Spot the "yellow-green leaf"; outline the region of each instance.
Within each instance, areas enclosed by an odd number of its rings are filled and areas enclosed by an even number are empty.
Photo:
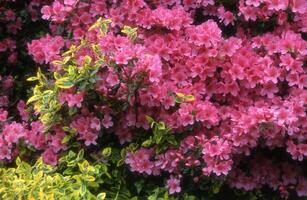
[[[45,76],[42,72],[40,68],[38,68],[37,76],[38,80],[42,83],[46,81],[47,80]]]
[[[190,102],[195,101],[195,97],[192,95],[187,95],[184,97],[185,101]]]
[[[61,78],[57,80],[56,79],[55,85],[60,88],[64,89],[68,89],[74,86],[74,82],[69,79],[68,77],[63,77],[65,78]]]
[[[71,137],[70,135],[65,135],[61,142],[63,143],[61,144],[64,144],[70,141]]]
[[[112,151],[111,147],[106,147],[108,148],[104,148],[102,152],[102,155],[105,157],[109,157],[111,155]]]
[[[30,97],[27,102],[27,104],[29,104],[38,100],[42,98],[42,96],[40,95],[33,95],[35,96]]]
[[[87,56],[84,56],[83,60],[85,65],[90,65],[92,61],[92,58],[90,56],[86,55]]]
[[[177,92],[179,93],[176,93],[177,96],[181,98],[184,98],[185,94],[183,93]]]
[[[65,58],[64,56],[63,63],[66,64],[70,61],[71,57],[72,56],[66,56]]]
[[[118,159],[117,166],[117,167],[122,166],[124,163],[124,159],[120,159],[119,161]]]
[[[99,18],[98,19],[88,30],[90,31],[98,27],[102,24],[102,18],[101,17]]]
[[[100,31],[102,34],[106,34],[107,33],[109,24],[112,22],[110,19],[104,19],[106,20],[102,20],[101,25]]]
[[[58,65],[62,65],[63,63],[63,61],[59,60],[56,60],[52,61],[52,64]]]
[[[91,182],[95,181],[95,177],[87,175],[85,175],[84,177],[83,175],[83,180],[88,181],[86,182]]]
[[[104,200],[106,197],[106,193],[99,193],[97,196],[97,200]]]
[[[137,38],[137,28],[133,28],[129,26],[124,26],[124,27],[121,32],[126,34],[127,35],[129,39],[134,40]]]
[[[152,140],[150,139],[146,140],[142,143],[143,148],[144,147],[148,147],[152,144]]]
[[[35,81],[39,79],[36,77],[30,77],[26,80],[29,81]]]

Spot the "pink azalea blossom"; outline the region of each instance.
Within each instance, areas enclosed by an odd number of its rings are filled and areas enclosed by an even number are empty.
[[[167,185],[169,192],[169,194],[179,193],[181,190],[180,184],[180,180],[176,178],[172,177],[171,178],[167,180]]]

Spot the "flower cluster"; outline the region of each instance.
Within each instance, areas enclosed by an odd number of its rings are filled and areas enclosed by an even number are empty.
[[[60,51],[63,47],[64,45],[64,41],[62,37],[58,36],[54,37],[48,36],[45,37],[38,40],[33,40],[32,42],[28,44],[29,54],[33,56],[33,58],[37,63],[41,64],[45,63],[49,63],[54,60],[56,60],[59,56]]]
[[[118,138],[109,145],[117,142],[125,151],[124,162],[132,172],[148,176],[168,176],[164,181],[170,195],[186,190],[183,186],[188,179],[198,182],[206,178],[213,180],[223,180],[231,187],[248,191],[268,186],[273,190],[279,191],[281,197],[288,198],[293,189],[298,196],[307,196],[306,177],[302,171],[302,163],[306,161],[307,151],[307,118],[306,114],[307,88],[306,60],[307,52],[306,30],[307,3],[302,0],[255,0],[225,1],[203,0],[122,1],[76,0],[48,1],[41,9],[42,19],[49,22],[50,34],[28,43],[28,52],[38,64],[50,64],[44,83],[39,83],[33,90],[43,98],[31,97],[32,101],[50,99],[46,106],[56,105],[58,110],[54,113],[45,113],[55,124],[43,124],[37,121],[29,123],[33,117],[22,100],[17,107],[22,122],[8,122],[10,113],[6,108],[9,102],[7,95],[0,97],[0,121],[2,129],[0,144],[0,160],[11,160],[23,143],[38,150],[42,150],[43,161],[55,165],[63,152],[70,147],[72,137],[84,149],[100,148],[102,140],[109,137]],[[2,17],[9,25],[17,27],[6,28],[12,34],[20,29],[18,18],[13,10],[7,10]],[[10,38],[0,39],[0,53],[8,51],[12,54],[16,49],[16,43]],[[11,88],[12,79],[2,77],[2,90]],[[154,125],[149,119],[160,122],[158,127]],[[43,131],[45,125],[49,125],[46,135]],[[34,1],[30,9],[37,8]],[[33,109],[42,110],[38,104]],[[36,111],[34,118],[41,113]],[[137,147],[131,151],[131,145]],[[65,47],[70,48],[63,53]]]

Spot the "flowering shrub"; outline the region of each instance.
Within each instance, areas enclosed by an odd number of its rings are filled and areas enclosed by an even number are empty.
[[[22,100],[17,106],[19,117],[10,118],[8,95],[4,95],[0,102],[1,139],[0,144],[0,159],[9,163],[19,156],[33,163],[40,155],[46,164],[61,166],[61,160],[68,150],[77,148],[85,150],[85,154],[92,157],[94,163],[101,158],[94,156],[103,148],[108,147],[119,154],[112,159],[112,165],[128,178],[133,174],[134,188],[126,182],[126,197],[157,199],[161,198],[202,199],[201,192],[213,199],[228,192],[239,198],[271,198],[275,196],[287,199],[307,196],[306,158],[307,154],[307,128],[306,105],[307,100],[306,49],[306,15],[307,3],[302,0],[256,1],[244,0],[146,1],[142,0],[112,1],[55,0],[36,4],[41,8],[42,22],[49,23],[49,34],[28,42],[27,49],[35,62],[42,65],[35,76],[26,74],[27,80],[36,82],[27,102],[28,108]],[[4,93],[12,89],[13,78],[5,76],[2,86]],[[12,12],[7,11],[5,21],[14,20]],[[232,191],[248,191],[243,195]],[[113,191],[105,191],[111,198]],[[275,193],[267,192],[268,188]]]

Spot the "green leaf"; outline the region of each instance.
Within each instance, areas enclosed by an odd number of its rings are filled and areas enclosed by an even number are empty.
[[[162,140],[163,136],[161,132],[159,132],[154,135],[155,141],[156,144],[160,144]]]
[[[176,95],[175,101],[178,103],[182,103],[184,101],[186,102],[190,102],[195,101],[195,97],[192,95],[191,94],[187,95],[186,95],[183,93],[177,92],[179,93],[175,93]]]
[[[84,55],[83,61],[85,65],[90,65],[92,61],[92,58],[90,56],[86,55],[85,57]]]
[[[56,86],[63,89],[68,89],[74,86],[74,82],[67,77],[65,77],[63,78],[57,79],[55,83]]]
[[[39,79],[36,77],[30,77],[26,79],[28,80],[26,81],[35,81]]]
[[[142,179],[141,181],[135,182],[134,186],[135,184],[137,191],[138,195],[141,191],[144,185],[144,181]]]
[[[110,147],[106,147],[108,148],[104,148],[102,152],[102,155],[105,157],[109,157],[110,156],[112,152],[112,148]]]
[[[120,159],[119,161],[118,159],[117,166],[117,167],[122,166],[124,163],[124,159]]]
[[[80,193],[81,196],[85,196],[86,192],[87,192],[87,188],[85,184],[81,184],[80,191],[79,189]]]
[[[51,64],[60,65],[64,64],[63,61],[59,60],[55,60],[51,62],[53,63]]]
[[[85,175],[84,177],[83,175],[83,180],[89,182],[94,182],[95,181],[95,177],[87,175]]]
[[[177,143],[176,139],[174,135],[170,135],[166,138],[167,140],[167,142],[173,145],[177,146],[178,145],[178,141]]]
[[[148,147],[152,145],[152,139],[147,139],[149,140],[145,140],[142,144],[143,147]]]
[[[77,157],[78,162],[79,161],[83,159],[84,155],[84,151],[85,150],[81,149],[78,154]]]
[[[63,63],[63,64],[67,64],[71,59],[71,56],[66,56],[65,58],[64,56]]]
[[[187,95],[184,97],[185,101],[190,102],[195,101],[195,97],[192,95]]]
[[[65,135],[61,142],[63,143],[61,144],[65,144],[65,143],[69,142],[72,137],[71,135]]]
[[[62,130],[71,134],[74,134],[78,131],[74,128],[68,127],[69,126],[64,126],[62,129]]]
[[[82,173],[86,173],[88,170],[89,166],[90,166],[88,161],[86,160],[85,159],[82,163],[78,163],[79,168]]]
[[[108,27],[111,22],[112,22],[111,19],[105,19],[103,20],[102,20],[101,24],[100,31],[102,34],[106,34],[108,31]]]
[[[126,149],[122,149],[120,153],[121,157],[121,158],[125,158],[126,156]]]
[[[134,40],[137,38],[137,28],[133,28],[129,26],[124,26],[124,27],[121,32],[126,34],[127,35],[129,39]]]
[[[68,168],[64,170],[63,174],[66,175],[73,175],[75,173],[72,168]]]
[[[135,151],[138,149],[139,145],[136,143],[132,143],[129,145],[129,149],[134,152]]]
[[[165,123],[163,122],[159,122],[158,125],[158,130],[165,130],[166,128]]]
[[[20,166],[22,162],[20,158],[18,156],[16,160],[17,161],[15,161],[17,166]]]
[[[37,77],[41,84],[42,83],[47,81],[45,80],[47,80],[45,76],[42,72],[40,68],[38,68]]]
[[[106,197],[106,193],[102,192],[104,193],[99,193],[97,196],[97,200],[104,200]]]
[[[164,195],[164,200],[169,200],[169,196],[168,192],[165,192]]]
[[[176,93],[175,93],[177,97],[182,98],[186,97],[185,96],[185,94],[183,93],[178,93],[180,92]]]
[[[35,95],[31,97],[30,97],[27,102],[27,105],[33,102],[37,101],[43,97],[40,95]]]

